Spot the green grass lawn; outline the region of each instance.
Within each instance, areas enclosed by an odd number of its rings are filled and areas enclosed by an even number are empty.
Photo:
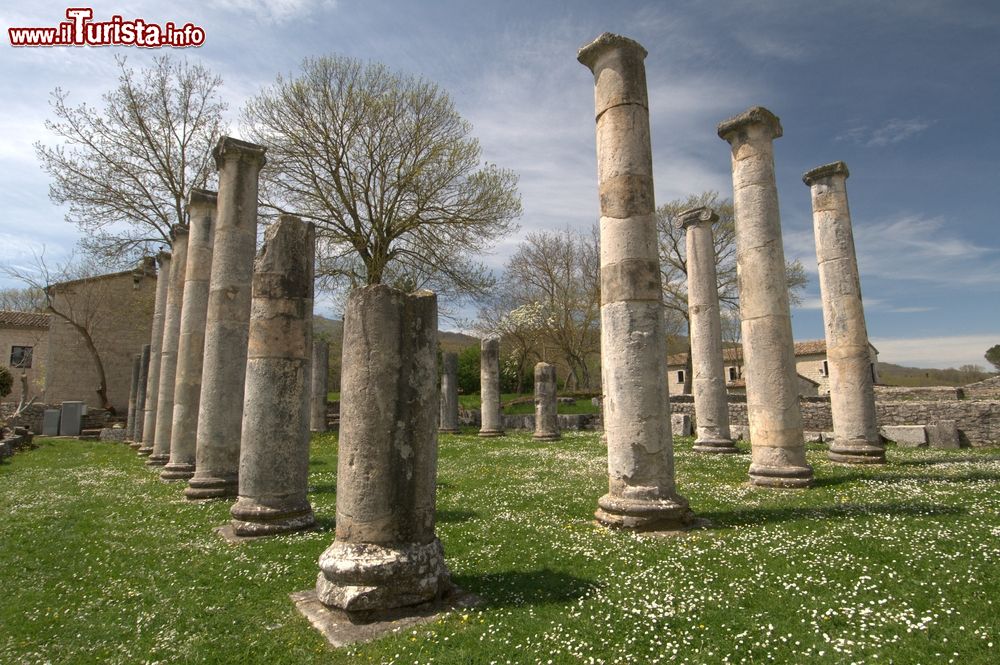
[[[826,463],[821,446],[809,446],[818,486],[805,492],[758,489],[746,485],[747,456],[707,456],[691,453],[691,439],[677,440],[677,485],[709,526],[678,537],[646,537],[599,528],[591,521],[596,499],[606,487],[605,452],[596,433],[569,433],[555,444],[537,444],[525,433],[486,441],[468,434],[441,437],[437,528],[456,582],[485,601],[479,609],[452,613],[438,622],[354,648],[333,651],[296,611],[287,595],[315,584],[318,557],[333,537],[336,475],[336,437],[325,435],[314,438],[309,491],[322,531],[233,546],[211,532],[229,518],[227,503],[186,503],[180,484],[164,484],[123,444],[41,439],[39,449],[19,453],[0,467],[0,663],[204,663],[426,663],[657,663],[996,663],[1000,643],[1000,457],[997,450],[934,451],[891,448],[884,468],[846,468]]]

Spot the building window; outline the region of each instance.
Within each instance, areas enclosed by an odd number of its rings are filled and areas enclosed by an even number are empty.
[[[829,376],[828,360],[823,360],[820,372],[821,376],[825,377]]]
[[[678,372],[677,370],[677,382],[683,384],[685,379],[685,375],[683,370],[679,370]]]
[[[29,346],[11,346],[10,366],[18,368],[30,368],[32,364],[33,347]]]
[[[729,381],[737,381],[738,377],[737,367],[728,367],[728,375]]]

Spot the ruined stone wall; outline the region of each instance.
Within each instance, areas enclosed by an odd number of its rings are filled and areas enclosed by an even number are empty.
[[[946,386],[905,387],[898,386],[875,386],[876,400],[889,402],[894,401],[944,401],[961,399],[965,396],[962,388]]]
[[[156,277],[147,273],[137,276],[127,272],[70,284],[56,291],[53,299],[56,309],[72,312],[73,320],[88,321],[96,347],[102,359],[107,383],[109,400],[117,412],[124,417],[127,411],[133,355],[141,353],[143,345],[149,343],[156,283]],[[53,314],[51,320],[46,378],[45,401],[55,405],[68,400],[79,400],[94,408],[101,407],[96,391],[99,382],[97,369],[81,335],[70,323]]]
[[[964,394],[967,399],[985,399],[996,400],[1000,399],[1000,376],[996,376],[989,379],[967,385],[961,388]]]

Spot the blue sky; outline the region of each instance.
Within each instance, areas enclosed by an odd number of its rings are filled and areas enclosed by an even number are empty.
[[[792,312],[796,339],[823,337],[808,191],[800,177],[807,169],[839,159],[850,165],[848,185],[870,335],[885,361],[930,368],[986,363],[982,353],[1000,340],[1000,133],[996,125],[1000,100],[1000,5],[996,2],[892,1],[574,2],[413,2],[277,0],[161,3],[126,1],[93,4],[96,21],[116,14],[155,22],[196,23],[207,31],[204,47],[174,52],[199,61],[222,75],[234,127],[241,104],[280,73],[294,72],[304,56],[336,53],[383,62],[394,68],[431,79],[447,89],[481,141],[486,159],[519,172],[524,208],[520,232],[499,245],[487,264],[499,269],[522,235],[534,229],[587,228],[597,217],[592,76],[575,58],[577,48],[605,30],[628,35],[647,47],[656,198],[662,202],[710,189],[731,195],[728,146],[715,135],[716,123],[753,105],[764,105],[780,117],[786,134],[774,144],[786,255],[803,261],[811,280],[802,306]],[[7,27],[56,25],[64,16],[66,3],[12,1],[0,10],[3,39],[0,73],[9,91],[0,102],[0,264],[44,245],[49,258],[68,254],[79,235],[47,197],[48,180],[34,159],[33,141],[53,141],[44,128],[50,93],[57,85],[71,92],[74,102],[95,102],[115,81],[114,54],[124,51],[137,66],[158,53],[132,48],[10,48]]]

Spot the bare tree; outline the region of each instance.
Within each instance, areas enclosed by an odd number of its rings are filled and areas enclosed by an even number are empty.
[[[6,288],[0,289],[0,310],[8,311],[27,312],[44,312],[47,305],[44,292],[39,289],[29,288]]]
[[[317,223],[318,275],[340,285],[391,283],[407,288],[432,288],[444,298],[481,293],[491,277],[475,257],[512,230],[521,210],[514,172],[481,162],[481,150],[468,122],[461,118],[447,93],[428,81],[396,73],[378,63],[365,64],[345,57],[332,56],[306,60],[298,77],[278,80],[246,105],[243,115],[245,133],[250,139],[268,146],[269,167],[262,172],[262,193],[271,208],[291,211]]]
[[[103,95],[103,108],[70,105],[68,92],[58,88],[52,93],[52,106],[56,121],[46,121],[46,127],[62,141],[53,147],[37,141],[34,148],[43,168],[51,176],[50,197],[55,203],[70,206],[66,218],[84,231],[83,247],[110,265],[125,265],[152,251],[151,245],[168,244],[171,225],[185,222],[185,205],[191,188],[204,187],[215,171],[210,152],[223,130],[222,115],[227,106],[218,99],[221,79],[200,65],[161,56],[147,69],[137,70],[127,67],[125,57],[118,57],[118,86]]]
[[[717,192],[708,191],[682,199],[674,200],[661,205],[656,210],[662,283],[668,327],[689,329],[687,286],[686,232],[677,225],[678,214],[690,208],[703,206],[713,209],[719,218],[712,227],[720,307],[725,315],[726,309],[731,313],[738,312],[738,293],[736,271],[736,246],[734,212],[731,200],[720,198]],[[801,302],[801,293],[808,280],[801,262],[797,260],[786,263],[786,280],[791,305]],[[691,373],[690,348],[688,344],[688,364],[685,373],[685,392],[691,392]]]
[[[597,228],[583,238],[569,231],[529,233],[508,262],[504,277],[522,296],[524,303],[537,303],[541,305],[543,343],[549,345],[561,355],[568,368],[566,388],[585,389],[593,386],[589,362],[600,350],[600,268]]]

